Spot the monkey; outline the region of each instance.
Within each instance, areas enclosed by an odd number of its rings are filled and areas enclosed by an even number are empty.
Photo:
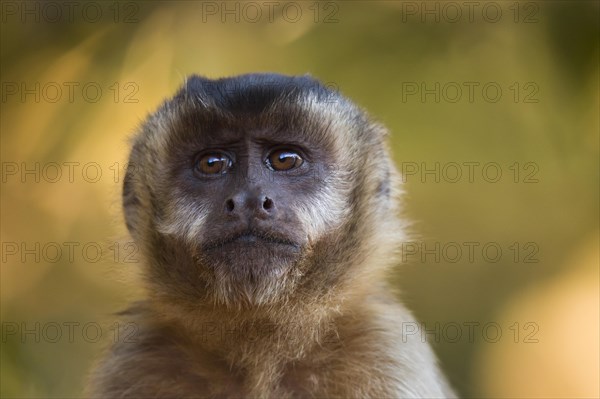
[[[272,73],[258,73],[215,79],[194,75],[188,77],[182,87],[143,122],[135,134],[123,185],[124,223],[142,255],[145,297],[120,314],[122,324],[136,326],[132,339],[115,341],[91,374],[87,393],[94,398],[290,398],[313,397],[350,398],[413,398],[456,397],[427,342],[406,325],[419,325],[386,284],[388,274],[398,263],[401,244],[406,238],[407,226],[400,207],[402,187],[387,144],[388,130],[345,96],[309,75],[291,76]]]

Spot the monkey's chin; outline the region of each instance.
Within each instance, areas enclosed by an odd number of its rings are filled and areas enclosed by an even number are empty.
[[[293,271],[301,256],[301,250],[299,246],[281,242],[270,242],[245,238],[205,250],[202,255],[204,266],[212,271],[218,302],[256,305],[270,303],[274,301],[294,285],[295,275]]]

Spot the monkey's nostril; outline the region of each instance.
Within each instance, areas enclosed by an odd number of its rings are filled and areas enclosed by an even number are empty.
[[[232,212],[233,211],[235,207],[234,203],[232,199],[228,199],[225,204],[226,209],[228,212]]]
[[[271,199],[267,197],[266,197],[263,203],[263,209],[268,210],[269,210],[273,207],[273,203]]]

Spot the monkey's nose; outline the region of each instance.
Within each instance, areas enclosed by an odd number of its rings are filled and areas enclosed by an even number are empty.
[[[255,217],[263,218],[270,217],[274,211],[275,205],[272,199],[265,195],[260,194],[258,195],[254,195],[247,193],[239,193],[229,198],[225,201],[224,208],[226,214],[230,216],[244,217],[248,218]]]

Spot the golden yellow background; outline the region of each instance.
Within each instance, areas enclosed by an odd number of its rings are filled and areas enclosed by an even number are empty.
[[[465,2],[429,2],[384,1],[239,3],[183,1],[113,2],[76,2],[71,15],[60,1],[56,10],[44,3],[3,1],[1,5],[1,135],[2,179],[1,202],[1,397],[80,397],[85,377],[94,359],[113,338],[113,314],[137,296],[139,264],[128,257],[130,248],[115,241],[125,234],[120,207],[120,192],[129,136],[144,117],[180,86],[185,76],[194,73],[215,77],[251,72],[309,73],[355,100],[390,129],[393,154],[399,168],[439,169],[442,176],[407,174],[405,207],[415,237],[427,245],[425,250],[477,244],[473,259],[441,251],[410,255],[390,279],[408,305],[431,332],[429,336],[444,369],[461,397],[599,397],[599,348],[598,171],[599,161],[599,5],[598,1],[478,2],[470,16]],[[465,176],[453,183],[452,166],[478,161],[472,183]],[[503,177],[495,183],[484,180],[481,167],[490,163],[499,166]],[[481,247],[490,243],[502,249],[502,256],[494,263],[482,255]],[[481,89],[486,85],[503,90],[500,98]],[[471,102],[466,87],[476,84]]]

